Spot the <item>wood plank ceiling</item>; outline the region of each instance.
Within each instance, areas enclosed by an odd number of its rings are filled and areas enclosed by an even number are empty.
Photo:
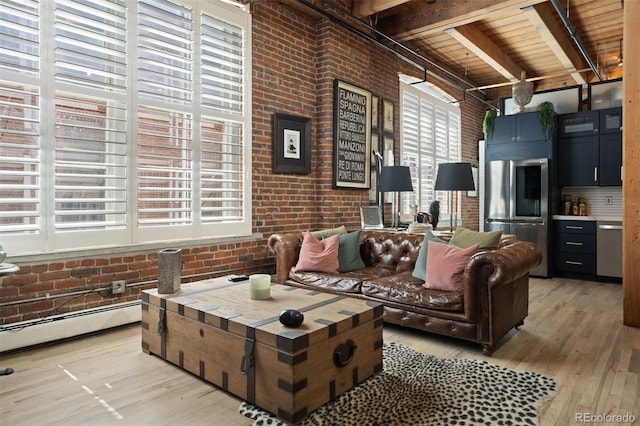
[[[527,79],[534,82],[537,91],[622,77],[622,67],[618,67],[619,60],[623,58],[622,48],[624,0],[353,0],[348,14],[351,24],[360,22],[373,29],[377,39],[392,47],[394,39],[438,66],[425,65],[430,71],[440,65],[467,81],[466,90],[483,90],[494,89],[493,95],[503,96],[510,92],[512,83],[520,79],[523,70]],[[317,10],[338,10],[335,0],[296,0],[305,5],[314,4]]]

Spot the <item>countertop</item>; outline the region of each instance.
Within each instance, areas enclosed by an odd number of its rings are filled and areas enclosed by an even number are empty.
[[[622,222],[622,218],[613,216],[584,216],[562,215],[554,215],[551,217],[555,220],[570,220],[593,221],[613,221]]]

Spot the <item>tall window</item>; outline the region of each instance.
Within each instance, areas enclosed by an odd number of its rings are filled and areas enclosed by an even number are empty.
[[[0,6],[0,242],[12,255],[70,249],[205,237],[250,234],[250,131],[251,127],[250,88],[250,16],[246,8],[219,1],[176,0],[4,0]]]
[[[401,104],[401,165],[410,167],[414,191],[402,193],[401,213],[411,213],[414,206],[420,211],[426,211],[434,200],[440,201],[440,212],[449,215],[449,193],[442,191],[435,192],[434,188],[438,163],[460,162],[460,111],[458,106],[450,103],[453,99],[424,83],[411,86],[412,78],[405,76],[401,76],[400,88]]]

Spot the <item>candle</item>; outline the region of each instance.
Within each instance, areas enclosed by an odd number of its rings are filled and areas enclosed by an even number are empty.
[[[250,298],[259,300],[268,299],[270,298],[271,276],[268,274],[254,274],[250,276]]]

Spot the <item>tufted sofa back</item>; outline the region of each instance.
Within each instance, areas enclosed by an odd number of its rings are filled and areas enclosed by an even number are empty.
[[[380,267],[398,272],[413,271],[420,247],[425,235],[369,230],[362,230],[360,236],[360,253],[363,260],[367,266]]]

